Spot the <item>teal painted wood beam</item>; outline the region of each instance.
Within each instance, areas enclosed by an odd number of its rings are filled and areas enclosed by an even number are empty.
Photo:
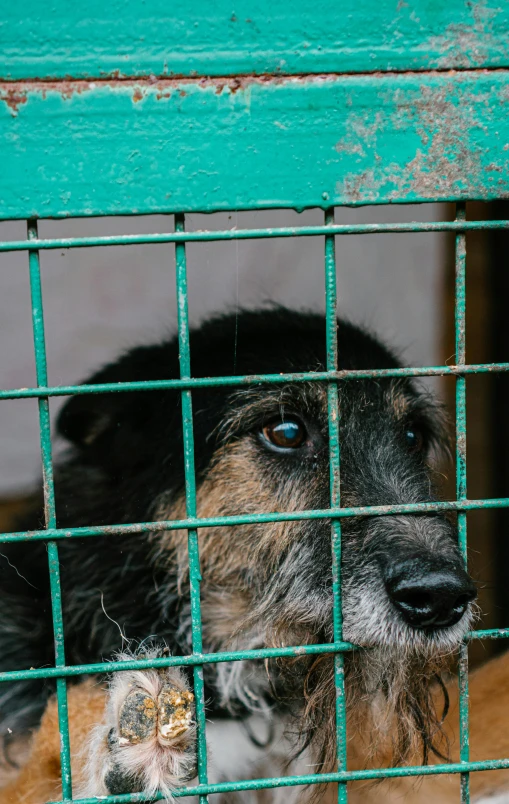
[[[164,0],[130,0],[129,4],[121,0],[88,0],[86,6],[55,0],[50,5],[28,0],[21,6],[4,4],[0,26],[0,79],[10,80],[60,78],[85,78],[199,75],[216,76],[237,74],[351,72],[497,67],[509,67],[509,4],[501,0],[411,0],[407,3],[396,0],[317,0],[312,4],[306,1],[232,0],[201,0],[177,6]]]
[[[223,80],[136,81],[0,84],[0,150],[2,157],[1,218],[58,217],[284,207],[327,207],[331,205],[505,198],[509,196],[509,71],[471,72],[261,79],[249,78],[240,83]]]

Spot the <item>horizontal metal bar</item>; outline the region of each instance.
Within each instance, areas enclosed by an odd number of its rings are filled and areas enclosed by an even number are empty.
[[[45,678],[73,677],[85,675],[116,672],[136,669],[141,670],[156,667],[185,666],[240,661],[257,661],[273,658],[342,653],[361,649],[357,645],[346,641],[341,642],[272,648],[252,649],[241,651],[234,651],[215,653],[196,653],[184,656],[175,656],[147,659],[137,659],[55,667],[33,668],[26,670],[6,671],[0,673],[0,683]],[[469,632],[464,637],[466,643],[475,639],[497,638],[509,638],[509,629],[489,629]]]
[[[345,224],[248,229],[235,229],[212,231],[208,230],[164,233],[115,235],[109,236],[63,238],[40,238],[29,241],[0,241],[0,252],[27,250],[31,248],[42,250],[147,244],[189,242],[202,242],[287,237],[301,237],[331,235],[432,232],[451,232],[493,229],[509,229],[509,220],[491,220],[489,221],[451,221]]]
[[[269,648],[213,653],[195,653],[185,656],[173,656],[155,659],[137,659],[122,661],[114,661],[89,664],[0,672],[0,683],[39,678],[54,678],[114,672],[128,670],[141,670],[156,667],[191,666],[248,660],[253,661],[265,660],[269,658],[296,657],[309,655],[337,653],[355,650],[356,646],[352,642],[341,642],[291,647]]]
[[[470,632],[467,637],[468,641],[475,639],[505,639],[509,638],[509,628],[501,628],[497,629],[481,629],[474,631]]]
[[[485,363],[466,365],[408,367],[388,369],[327,371],[278,374],[229,376],[114,383],[105,383],[10,389],[0,390],[0,399],[36,398],[49,396],[53,397],[84,394],[138,391],[177,390],[199,388],[247,386],[265,384],[279,384],[309,382],[333,382],[338,381],[404,377],[457,376],[469,374],[494,373],[509,371],[509,363]]]
[[[202,528],[235,526],[249,524],[262,524],[274,522],[346,518],[360,516],[382,516],[406,514],[418,514],[500,508],[509,508],[509,498],[445,501],[378,506],[362,506],[296,511],[209,517],[190,517],[178,520],[167,520],[121,525],[87,526],[71,528],[48,528],[39,530],[14,532],[0,534],[0,543],[24,541],[77,538],[98,536],[139,534],[140,533]]]
[[[411,766],[339,772],[235,781],[181,788],[173,792],[174,797],[195,796],[201,794],[227,793],[237,791],[256,790],[304,785],[404,777],[414,777],[484,771],[504,769],[509,769],[509,759],[489,760],[435,765]],[[54,804],[114,804],[130,804],[147,802],[147,794],[138,793],[125,795],[67,800],[51,803]],[[158,794],[149,801],[158,801],[164,798],[163,794]]]

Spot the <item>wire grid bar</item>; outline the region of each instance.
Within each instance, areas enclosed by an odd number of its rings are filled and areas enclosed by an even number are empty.
[[[59,386],[42,386],[34,388],[6,389],[0,391],[0,399],[34,398],[56,396],[78,395],[140,391],[177,390],[199,388],[230,387],[266,384],[284,384],[290,382],[323,382],[354,381],[381,378],[402,378],[438,376],[461,376],[472,374],[509,372],[509,362],[465,365],[431,366],[387,369],[322,371],[257,375],[239,375],[215,377],[170,379],[166,380],[140,381]]]
[[[389,778],[447,775],[461,773],[467,767],[469,772],[509,769],[509,759],[502,759],[447,764],[375,769],[317,774],[244,780],[236,782],[226,782],[201,786],[180,788],[173,793],[174,797],[185,797],[204,793],[208,794],[300,786],[339,782],[378,780]],[[146,794],[135,793],[97,798],[75,799],[53,802],[48,804],[99,804],[103,802],[110,804],[147,804]],[[163,795],[158,795],[150,800],[155,801],[162,800]]]
[[[176,259],[177,307],[180,374],[186,380],[191,374],[188,304],[187,266],[185,243],[176,243]],[[192,400],[190,390],[181,390],[184,455],[186,512],[187,517],[196,517],[196,481],[194,457],[194,446]],[[202,653],[202,629],[200,591],[200,569],[198,535],[196,528],[188,528],[188,547],[191,611],[192,641],[193,653]],[[197,663],[193,668],[197,735],[197,766],[199,783],[207,785],[208,781],[207,770],[206,722],[203,665]],[[175,215],[175,227],[177,231],[184,231],[185,219],[183,214]],[[207,804],[208,800],[207,794],[199,795],[200,804]]]
[[[456,363],[460,365],[465,363],[466,355],[465,331],[466,327],[466,238],[464,232],[457,232],[455,240],[455,347]],[[466,471],[466,378],[459,375],[456,379],[456,429],[455,446],[456,468],[456,496],[459,501],[466,499],[467,494]],[[460,760],[463,764],[469,761],[469,701],[468,678],[468,643],[460,645],[458,669],[459,699],[459,726]],[[467,513],[461,510],[458,514],[458,536],[460,549],[466,566],[467,562]],[[468,771],[460,774],[460,794],[462,804],[470,804],[470,779]],[[464,221],[466,216],[466,203],[459,203],[456,207],[456,220]]]
[[[509,507],[509,498],[468,500],[466,485],[466,375],[509,370],[509,363],[465,364],[465,297],[466,231],[485,229],[508,229],[509,221],[465,221],[465,203],[459,203],[455,220],[448,222],[334,225],[334,209],[326,210],[324,226],[185,232],[184,215],[175,215],[174,233],[55,239],[39,238],[35,222],[29,222],[27,241],[0,242],[0,251],[28,250],[29,256],[37,387],[0,391],[0,399],[38,398],[46,519],[43,531],[1,534],[0,542],[47,540],[55,637],[55,667],[0,673],[0,682],[34,678],[56,678],[62,765],[62,801],[72,804],[96,804],[97,798],[74,800],[72,794],[66,690],[66,677],[147,667],[193,666],[198,732],[198,786],[179,789],[175,796],[199,795],[200,804],[205,804],[209,794],[330,782],[338,782],[338,803],[347,804],[347,781],[457,773],[461,778],[461,804],[470,803],[469,772],[509,767],[509,759],[469,762],[468,681],[468,642],[474,639],[509,639],[509,629],[486,629],[469,632],[460,648],[459,676],[460,694],[460,763],[353,771],[346,771],[346,717],[343,654],[358,647],[342,640],[341,594],[341,518],[346,517],[458,511],[459,545],[466,561],[466,515],[468,510]],[[327,371],[276,375],[191,378],[185,242],[324,235],[325,251]],[[48,386],[39,257],[39,249],[69,248],[135,244],[175,243],[177,275],[178,325],[180,372],[179,379],[80,386]],[[331,508],[311,511],[200,518],[196,516],[196,493],[191,392],[195,388],[311,381],[326,382],[328,395]],[[56,527],[49,421],[49,397],[62,395],[172,389],[181,392],[185,463],[186,519],[153,523],[62,529]],[[202,652],[198,529],[215,526],[330,518],[333,552],[334,639],[333,643],[208,654]],[[66,666],[57,543],[59,539],[159,531],[186,529],[188,533],[192,622],[192,654],[187,656]],[[447,231],[456,233],[456,281],[455,306],[456,353],[454,366],[432,366],[395,369],[337,371],[337,356],[335,235],[352,234],[420,232]],[[208,784],[207,775],[203,665],[212,663],[322,654],[334,654],[338,772]],[[341,508],[339,488],[340,450],[337,381],[420,376],[454,376],[456,380],[456,500],[447,502]],[[111,804],[148,801],[143,793],[101,798]],[[162,800],[161,794],[150,800]]]
[[[243,651],[192,654],[184,656],[164,657],[157,659],[143,659],[101,662],[97,663],[15,671],[0,672],[0,683],[31,679],[69,677],[91,674],[108,673],[125,670],[137,670],[155,667],[190,666],[226,662],[253,660],[258,661],[269,658],[292,657],[348,652],[362,649],[352,643],[345,641],[301,646],[289,646],[278,648],[252,649]],[[477,639],[509,639],[509,628],[485,629],[468,632],[464,638],[465,642]]]
[[[34,348],[37,384],[47,385],[47,370],[42,291],[39,255],[38,250],[29,250],[29,268]],[[56,518],[54,484],[52,461],[49,400],[43,396],[38,399],[39,425],[43,480],[45,526],[51,528],[56,526]],[[47,545],[50,580],[51,603],[54,634],[55,662],[57,667],[65,665],[64,631],[63,622],[58,547],[56,541],[49,541]],[[72,786],[66,681],[65,677],[59,677],[56,682],[57,704],[60,741],[62,793],[65,798],[72,798]],[[28,221],[27,232],[29,241],[37,237],[37,225],[35,221]]]
[[[440,513],[454,511],[462,511],[501,508],[509,508],[509,498],[488,499],[405,504],[378,506],[365,506],[268,513],[181,519],[121,525],[45,529],[36,531],[23,531],[0,534],[0,544],[8,542],[105,536],[197,528],[204,528],[302,520],[337,519],[361,516],[388,516],[398,514]]]
[[[338,361],[337,314],[337,292],[335,239],[334,235],[326,235],[325,240],[325,297],[326,319],[326,364],[329,371],[337,371]],[[330,382],[327,387],[328,422],[329,430],[329,473],[331,507],[340,507],[341,502],[340,489],[340,452],[339,421],[340,415],[337,383]],[[346,700],[345,689],[344,656],[341,651],[334,655],[335,708],[336,724],[336,758],[339,771],[346,771],[347,765]],[[331,525],[332,547],[333,634],[335,642],[342,642],[341,560],[341,520],[333,519]],[[348,798],[346,783],[338,783],[338,804],[347,804]],[[325,211],[325,225],[334,223],[334,208]]]
[[[455,221],[348,224],[336,224],[332,222],[323,226],[276,227],[245,229],[178,231],[171,233],[77,237],[71,238],[37,238],[33,247],[42,250],[110,246],[114,246],[179,242],[205,242],[227,240],[264,239],[278,237],[297,237],[320,236],[331,234],[338,235],[349,235],[391,233],[446,232],[505,229],[509,228],[509,220],[473,221],[464,221],[456,219]],[[29,246],[25,240],[0,242],[0,252],[27,250]]]

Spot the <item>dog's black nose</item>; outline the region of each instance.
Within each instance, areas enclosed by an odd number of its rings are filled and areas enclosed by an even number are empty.
[[[476,596],[476,588],[467,573],[460,567],[431,567],[429,562],[414,559],[406,560],[392,566],[386,582],[386,588],[392,603],[407,623],[415,628],[443,628],[451,626],[458,622],[466,611],[468,605]]]

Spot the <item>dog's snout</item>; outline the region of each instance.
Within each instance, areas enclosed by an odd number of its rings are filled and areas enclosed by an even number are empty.
[[[391,567],[390,575],[386,579],[386,588],[392,603],[406,622],[415,628],[430,629],[450,627],[458,622],[465,612],[469,603],[476,598],[476,589],[472,581],[464,569],[459,567],[432,565],[427,561],[413,559],[402,561]]]

